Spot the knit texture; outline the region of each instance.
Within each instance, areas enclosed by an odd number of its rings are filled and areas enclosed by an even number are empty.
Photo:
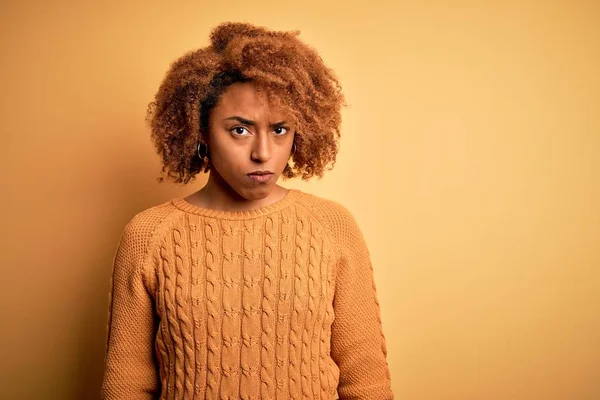
[[[369,251],[355,219],[342,204],[291,188],[282,200],[258,209],[233,212],[200,208],[179,197],[137,213],[125,227],[116,251],[109,295],[108,331],[101,399],[336,399],[393,399],[385,340],[382,329]]]

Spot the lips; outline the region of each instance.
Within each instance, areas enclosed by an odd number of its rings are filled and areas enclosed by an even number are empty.
[[[261,172],[256,172],[248,174],[247,175],[253,182],[264,183],[270,182],[274,175],[273,173],[260,171]]]
[[[248,174],[249,175],[257,175],[259,176],[264,175],[268,175],[273,173],[269,171],[255,171]]]

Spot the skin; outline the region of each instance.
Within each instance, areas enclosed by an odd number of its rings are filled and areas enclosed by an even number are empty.
[[[199,207],[227,211],[243,211],[266,206],[279,201],[287,194],[288,190],[276,184],[290,158],[295,132],[291,120],[283,113],[269,105],[263,96],[256,92],[254,85],[250,82],[234,84],[228,87],[210,113],[208,124],[208,135],[204,135],[210,152],[211,168],[207,184],[201,189],[185,198],[189,202]],[[257,170],[268,170],[275,173],[268,183],[255,182],[246,175]],[[231,118],[239,116],[247,122]],[[273,125],[284,121],[281,125]]]

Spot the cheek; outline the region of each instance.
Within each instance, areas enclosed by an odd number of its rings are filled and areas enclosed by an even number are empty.
[[[232,144],[216,143],[211,154],[212,163],[222,175],[227,175],[228,172],[234,172],[240,169],[241,162],[245,156],[243,148],[239,148]]]

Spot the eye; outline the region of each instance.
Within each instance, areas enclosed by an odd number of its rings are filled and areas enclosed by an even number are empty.
[[[279,134],[277,135],[282,135],[286,133],[287,133],[288,129],[289,128],[283,127],[277,127],[276,129],[275,127],[275,132]],[[280,131],[283,130],[283,132]]]
[[[241,136],[244,132],[245,131],[247,131],[246,127],[238,126],[233,128],[230,130],[236,134]]]

